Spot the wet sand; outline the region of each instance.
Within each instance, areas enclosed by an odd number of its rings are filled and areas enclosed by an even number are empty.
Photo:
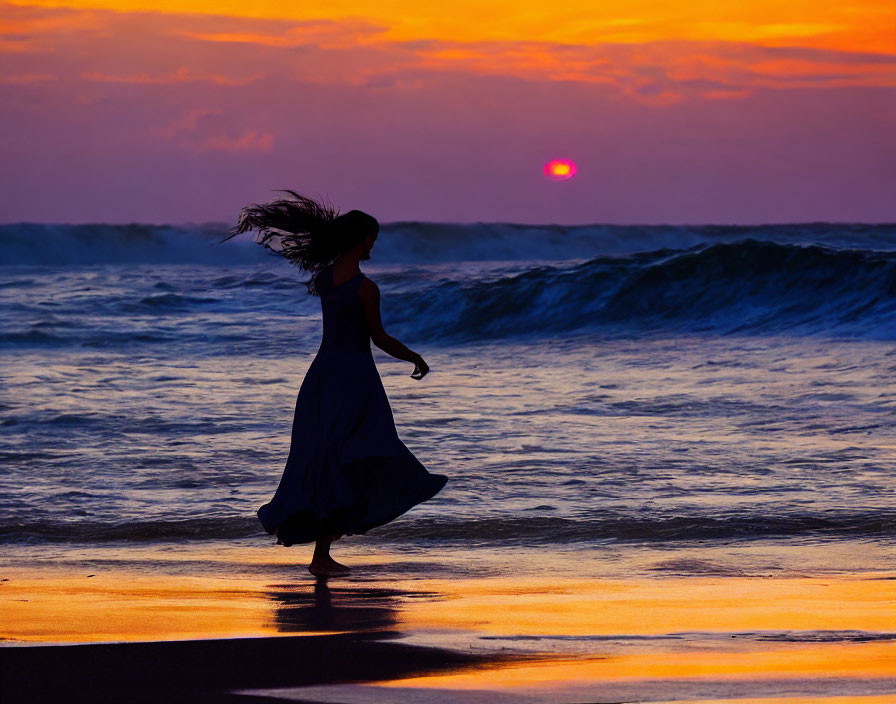
[[[154,573],[118,566],[91,573],[70,566],[4,567],[0,584],[0,618],[6,647],[0,648],[0,701],[35,701],[251,701],[258,698],[313,702],[488,702],[681,701],[880,702],[896,700],[896,572],[875,571],[823,576],[777,575],[693,575],[573,577],[568,570],[548,575],[520,565],[519,573],[462,577],[380,574],[372,567],[348,578],[321,580],[295,572],[287,580],[245,571],[239,575]]]
[[[414,646],[388,641],[399,634],[392,632],[373,632],[364,634],[313,635],[276,638],[251,638],[8,648],[0,650],[0,698],[4,702],[222,702],[264,699],[263,695],[233,694],[236,690],[251,688],[293,688],[330,683],[385,679],[500,662],[501,656],[472,655],[443,649]]]

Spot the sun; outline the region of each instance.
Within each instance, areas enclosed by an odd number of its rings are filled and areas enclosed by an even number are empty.
[[[552,159],[545,164],[543,168],[543,172],[548,179],[555,182],[566,181],[572,178],[577,172],[576,164],[572,160],[564,159]]]

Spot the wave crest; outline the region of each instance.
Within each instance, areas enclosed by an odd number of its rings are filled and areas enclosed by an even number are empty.
[[[659,328],[678,332],[753,333],[833,333],[885,339],[896,338],[896,253],[837,249],[817,245],[797,246],[750,239],[675,252],[664,250],[624,257],[599,257],[572,267],[537,266],[515,275],[489,281],[447,281],[421,291],[393,294],[388,322],[424,338],[456,341],[616,328]]]

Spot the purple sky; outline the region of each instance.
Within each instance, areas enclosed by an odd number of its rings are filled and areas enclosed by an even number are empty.
[[[270,199],[276,187],[325,196],[343,210],[363,208],[384,222],[411,219],[458,222],[743,224],[809,221],[896,221],[896,54],[768,47],[734,43],[661,42],[593,47],[536,47],[574,68],[586,51],[590,64],[567,76],[516,57],[517,44],[477,45],[477,62],[446,60],[446,42],[407,42],[391,45],[304,43],[284,47],[196,38],[197,17],[93,12],[86,21],[77,12],[0,5],[14,30],[0,45],[4,74],[0,104],[0,221],[171,223],[232,220],[243,204]],[[274,21],[218,18],[210,29],[205,17],[204,31],[273,31]],[[552,158],[573,159],[579,172],[568,182],[546,180],[541,167]]]

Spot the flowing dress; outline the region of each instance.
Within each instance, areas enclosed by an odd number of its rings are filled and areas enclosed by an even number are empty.
[[[323,330],[321,345],[306,374],[298,394],[291,434],[291,444],[285,469],[273,499],[256,512],[265,530],[285,546],[314,541],[327,534],[358,535],[391,521],[440,491],[449,478],[428,472],[398,437],[392,411],[372,354],[370,334],[357,290],[364,276],[361,272],[338,286],[334,285],[332,264],[318,273],[317,284],[321,299]]]

